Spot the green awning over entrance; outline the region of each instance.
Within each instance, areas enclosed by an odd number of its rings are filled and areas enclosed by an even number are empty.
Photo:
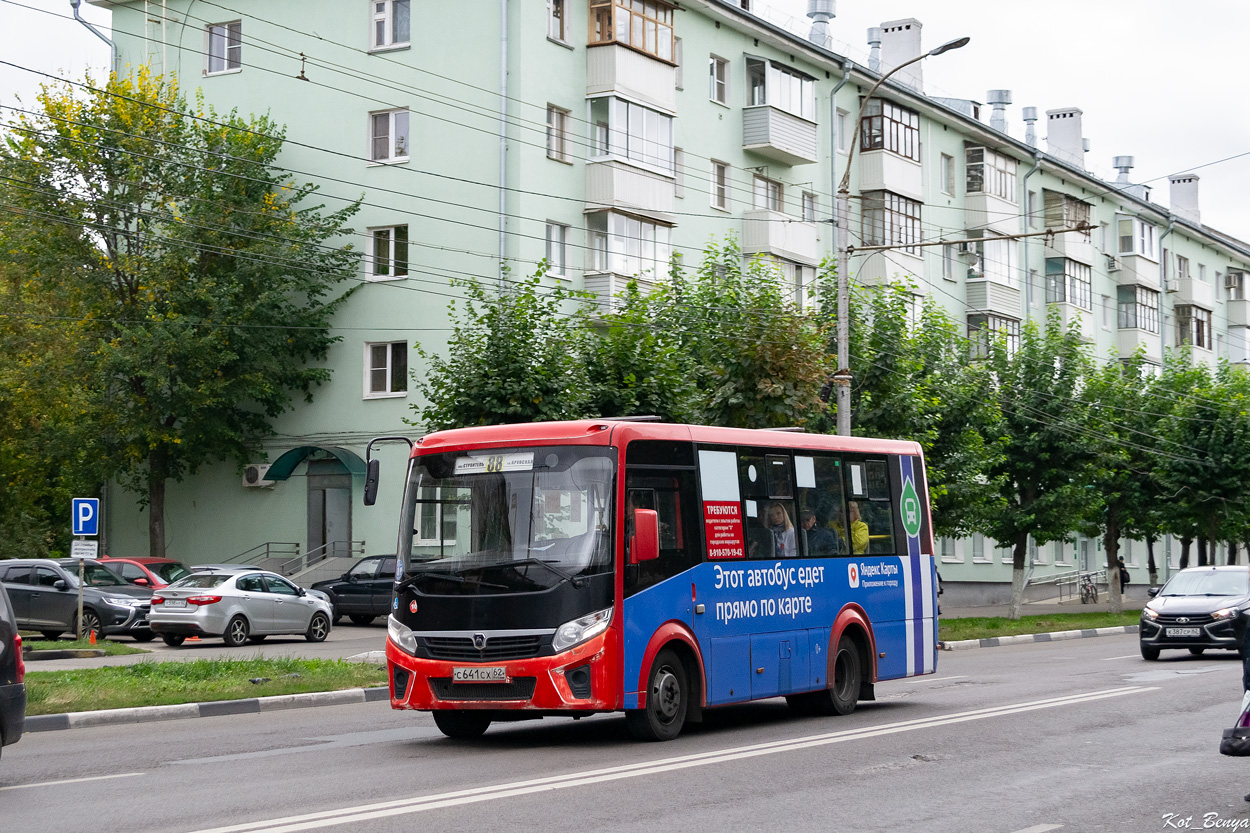
[[[349,473],[355,476],[364,476],[366,469],[364,461],[352,451],[339,447],[303,446],[286,451],[273,462],[265,475],[265,479],[279,481],[288,479],[296,467],[307,458],[318,453],[324,453],[332,456],[342,463]]]

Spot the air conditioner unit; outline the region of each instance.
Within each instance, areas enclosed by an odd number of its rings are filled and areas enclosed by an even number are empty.
[[[1107,270],[1109,273],[1113,272],[1117,272],[1122,270],[1122,262],[1119,257],[1111,255],[1107,255]]]
[[[1228,272],[1224,278],[1224,287],[1228,289],[1234,289],[1242,287],[1243,273],[1235,272]]]
[[[976,241],[960,241],[955,244],[955,247],[958,254],[963,255],[976,255]]]
[[[276,481],[265,479],[265,476],[270,468],[270,464],[259,463],[257,464],[250,464],[246,466],[242,476],[242,485],[245,487],[269,487],[274,485]]]
[[[1174,278],[1168,278],[1165,283],[1165,289],[1167,293],[1175,293],[1179,291],[1179,280]]]

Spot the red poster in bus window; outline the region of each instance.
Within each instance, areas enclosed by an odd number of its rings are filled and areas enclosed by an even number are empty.
[[[740,504],[736,502],[714,501],[704,501],[704,508],[708,558],[713,560],[745,558]]]

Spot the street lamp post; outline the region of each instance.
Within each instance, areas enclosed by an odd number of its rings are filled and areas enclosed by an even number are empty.
[[[859,142],[862,120],[867,107],[877,89],[888,79],[902,69],[925,58],[963,47],[970,41],[970,37],[963,37],[946,43],[895,67],[878,79],[865,96],[854,123],[855,135],[850,145],[845,171],[837,189],[837,276],[838,280],[837,361],[839,368],[833,378],[836,392],[837,424],[837,435],[846,436],[851,435],[850,414],[850,398],[852,375],[849,364],[849,208],[849,186],[851,167],[856,147]]]

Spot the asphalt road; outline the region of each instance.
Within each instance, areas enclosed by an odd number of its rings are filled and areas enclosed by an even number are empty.
[[[0,763],[0,829],[8,831],[208,831],[244,833],[322,829],[360,831],[464,830],[623,831],[912,831],[998,833],[1196,829],[1245,829],[1250,823],[1250,763],[1218,755],[1219,733],[1239,711],[1240,667],[1233,656],[1170,654],[1156,664],[1140,660],[1133,635],[945,653],[935,676],[878,685],[878,700],[842,718],[797,718],[779,700],[711,712],[706,723],[667,745],[632,742],[620,716],[494,725],[482,739],[461,743],[441,737],[426,714],[393,712],[383,703],[32,734],[5,750]]]

